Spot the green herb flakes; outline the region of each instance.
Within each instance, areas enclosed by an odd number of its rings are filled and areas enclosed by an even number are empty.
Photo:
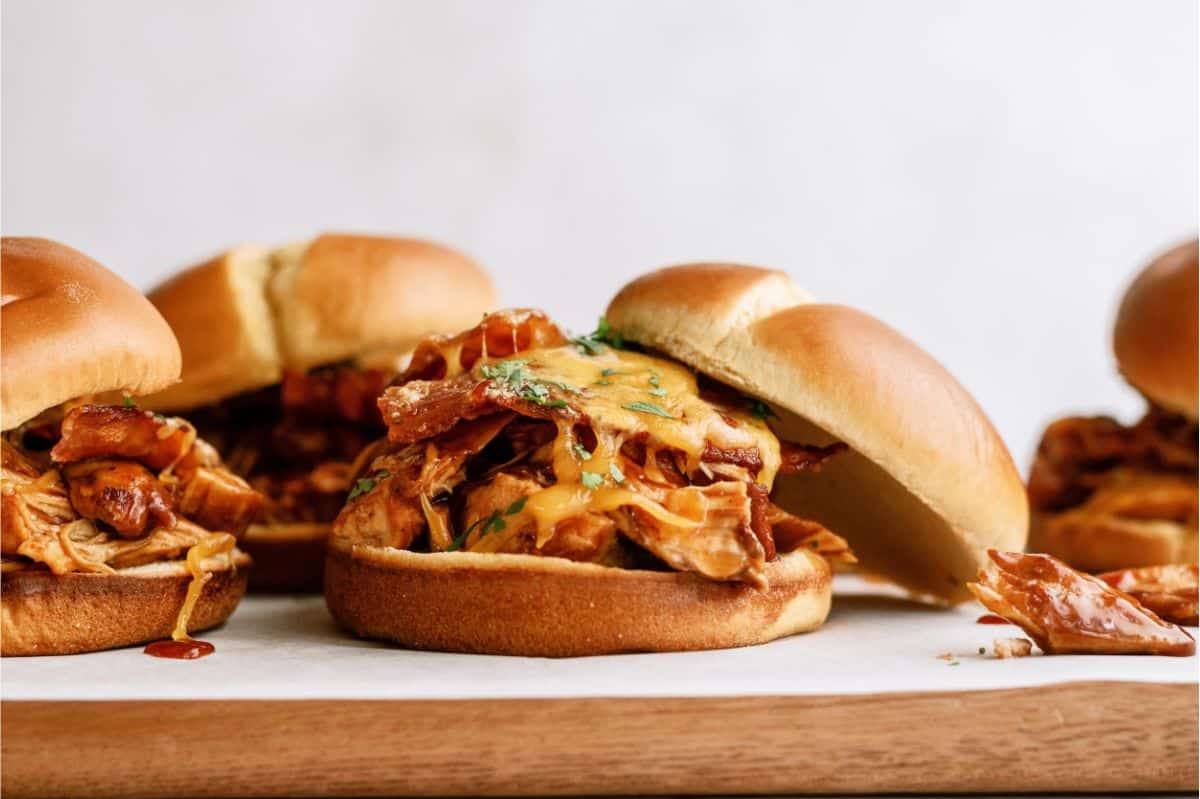
[[[640,401],[636,401],[622,406],[624,409],[651,414],[670,419],[676,419],[671,414],[659,406],[652,403]]]
[[[598,473],[587,471],[582,471],[580,481],[584,487],[590,490],[594,490],[602,485],[604,477]]]
[[[625,476],[621,469],[617,465],[616,463],[611,463],[609,469],[610,475],[616,484],[622,484],[625,480]]]
[[[748,412],[755,418],[765,422],[769,419],[774,418],[778,418],[777,414],[764,402],[760,400],[752,398],[745,398],[745,406]]]

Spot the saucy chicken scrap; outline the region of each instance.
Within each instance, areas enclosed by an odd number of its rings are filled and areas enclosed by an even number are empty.
[[[844,446],[803,446],[780,441],[765,422],[770,410],[721,386],[704,382],[677,362],[615,346],[621,343],[599,335],[570,339],[540,311],[520,310],[489,314],[477,327],[456,336],[430,339],[417,348],[408,369],[377,401],[388,435],[370,449],[347,504],[334,524],[334,538],[346,543],[443,551],[526,553],[615,566],[689,571],[713,579],[765,584],[765,565],[781,553],[804,547],[832,559],[854,560],[846,542],[818,523],[794,517],[771,502],[769,494],[777,473],[818,469]]]
[[[39,564],[57,574],[73,572],[101,572],[181,557],[196,544],[212,545],[213,539],[237,539],[258,515],[263,500],[247,483],[226,470],[215,450],[196,436],[195,428],[182,419],[165,417],[132,407],[81,405],[66,412],[58,421],[55,412],[29,426],[37,432],[28,437],[21,428],[0,438],[0,547],[6,570]]]
[[[993,568],[979,570],[979,582],[968,584],[968,588],[987,609],[1019,626],[1047,654],[1139,654],[1189,656],[1195,654],[1195,641],[1185,630],[1162,619],[1132,596],[1097,577],[1081,573],[1049,555],[988,551]]]

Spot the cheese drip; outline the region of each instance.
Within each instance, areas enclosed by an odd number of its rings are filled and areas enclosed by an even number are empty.
[[[210,557],[231,552],[237,543],[235,537],[226,533],[215,533],[208,539],[189,548],[186,555],[186,565],[191,577],[184,602],[177,616],[176,624],[171,636],[174,641],[191,641],[188,630],[188,623],[205,586],[212,577],[212,573],[204,571],[203,564],[204,560]]]

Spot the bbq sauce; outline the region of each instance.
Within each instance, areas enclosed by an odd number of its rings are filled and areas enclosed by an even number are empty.
[[[215,648],[211,643],[197,640],[177,640],[165,639],[148,644],[144,649],[144,653],[150,656],[173,659],[197,659],[208,655],[214,652]]]
[[[975,623],[980,624],[991,625],[1008,624],[1012,624],[1012,622],[998,615],[988,613],[979,616]]]

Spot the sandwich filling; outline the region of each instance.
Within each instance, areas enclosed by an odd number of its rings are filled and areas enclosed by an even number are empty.
[[[1030,475],[1029,492],[1032,508],[1045,516],[1042,522],[1059,540],[1072,540],[1075,552],[1086,553],[1109,529],[1133,534],[1166,535],[1176,542],[1175,562],[1196,562],[1198,502],[1198,434],[1196,422],[1154,407],[1137,424],[1127,427],[1108,417],[1066,418],[1049,425],[1043,437]],[[1151,563],[1106,563],[1100,554],[1093,560],[1079,554],[1070,560],[1075,567],[1098,570],[1155,564]]]
[[[766,423],[770,410],[665,358],[626,349],[612,334],[570,339],[541,312],[520,310],[490,314],[476,327],[457,336],[433,338],[418,346],[408,369],[377,401],[388,435],[364,452],[350,499],[333,525],[336,542],[423,550],[532,554],[619,567],[689,571],[711,579],[766,585],[765,566],[782,552],[805,548],[833,559],[854,560],[845,541],[817,523],[795,517],[772,503],[769,496],[776,474],[817,468],[844,447],[804,446],[780,441]]]
[[[197,436],[194,427],[182,419],[157,415],[133,407],[84,405],[65,410],[53,409],[0,438],[0,552],[6,572],[42,567],[53,573],[111,573],[118,569],[187,557],[188,568],[201,586],[206,577],[200,567],[205,557],[230,557],[238,538],[259,513],[263,500],[248,484],[225,468],[215,449]],[[186,606],[182,619],[186,631]]]
[[[229,468],[242,477],[266,498],[260,521],[265,524],[330,523],[343,505],[350,487],[352,463],[358,454],[386,431],[375,402],[393,375],[381,370],[358,369],[348,365],[332,365],[307,372],[288,370],[281,384],[238,396],[189,414],[203,434],[221,452]]]

